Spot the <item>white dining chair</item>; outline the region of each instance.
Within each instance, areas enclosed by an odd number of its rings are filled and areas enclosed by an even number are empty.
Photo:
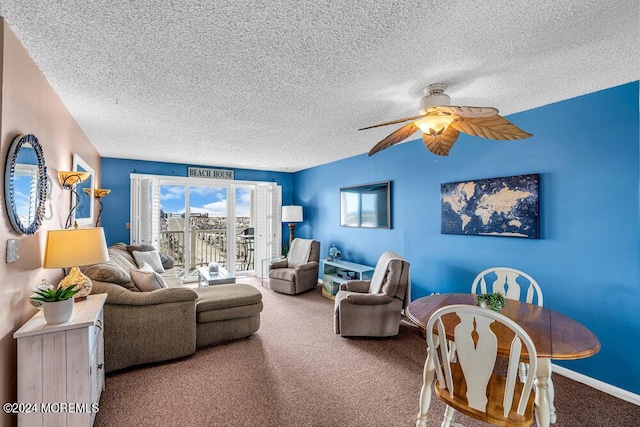
[[[427,322],[426,337],[430,357],[435,367],[436,380],[434,384],[434,392],[447,406],[442,424],[443,427],[460,426],[454,422],[456,411],[494,425],[507,426],[529,426],[533,423],[534,405],[534,378],[530,375],[523,384],[517,380],[519,361],[523,358],[528,361],[532,369],[537,369],[537,354],[534,343],[526,332],[516,323],[502,314],[480,307],[459,304],[444,307],[436,311]],[[502,347],[509,346],[509,351],[506,374],[495,368],[500,340],[508,340],[502,343]],[[417,422],[425,424],[428,413],[428,407],[421,410],[422,419]],[[525,347],[527,356],[523,356]]]
[[[540,306],[543,306],[543,294],[537,282],[528,274],[514,268],[502,267],[493,267],[483,271],[476,276],[472,285],[471,293],[478,294],[494,293],[499,292],[503,294],[505,298],[522,301]],[[523,297],[523,285],[525,293]]]
[[[479,273],[474,280],[471,290],[471,294],[482,294],[490,292],[494,293],[499,292],[503,294],[505,298],[522,301],[540,306],[543,306],[543,294],[537,281],[528,274],[524,272],[513,268],[505,267],[492,267]],[[555,391],[552,379],[549,376],[547,393],[550,401],[552,414],[556,414],[553,405]],[[525,363],[520,363],[519,377],[522,383],[526,380],[530,367]]]

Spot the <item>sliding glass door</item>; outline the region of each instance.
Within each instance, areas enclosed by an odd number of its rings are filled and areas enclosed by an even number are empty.
[[[215,181],[190,178],[157,177],[132,176],[132,225],[131,242],[151,243],[162,252],[174,257],[176,271],[186,280],[197,280],[197,268],[207,266],[213,261],[235,274],[259,274],[260,262],[256,262],[257,256],[263,257],[268,253],[279,251],[279,214],[276,223],[274,215],[280,208],[280,188],[272,184],[266,184],[278,198],[274,200],[256,197],[256,193],[263,194],[265,185],[232,181]],[[278,248],[270,248],[275,243]]]
[[[185,186],[181,185],[159,185],[159,198],[160,202],[158,214],[153,208],[152,216],[159,215],[158,228],[158,248],[160,252],[165,254],[170,255],[174,258],[174,265],[179,275],[183,276],[188,256],[186,249],[185,217],[186,195]]]

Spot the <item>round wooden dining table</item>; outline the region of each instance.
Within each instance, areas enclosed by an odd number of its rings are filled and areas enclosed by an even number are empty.
[[[553,406],[554,392],[552,384],[549,380],[551,375],[551,359],[564,360],[571,360],[589,357],[600,351],[600,342],[592,332],[580,323],[551,309],[515,300],[506,299],[506,306],[499,312],[520,325],[532,339],[536,347],[538,362],[538,368],[535,374],[536,393],[535,400],[536,419],[538,426],[548,426],[556,421],[555,407]],[[455,304],[475,305],[475,294],[435,294],[417,299],[409,304],[406,311],[407,317],[425,332],[427,323],[432,314],[440,308]],[[429,354],[425,363],[423,387],[421,393],[421,406],[417,426],[426,426],[426,416],[430,402],[431,388],[435,368]]]

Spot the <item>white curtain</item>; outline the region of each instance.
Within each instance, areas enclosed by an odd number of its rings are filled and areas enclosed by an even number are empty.
[[[262,271],[265,266],[262,261],[277,257],[281,254],[281,199],[282,187],[272,184],[261,184],[256,187],[256,202],[254,206],[254,217],[256,218],[255,237],[255,261],[256,275],[261,276],[267,273]]]
[[[131,244],[138,245],[144,243],[158,247],[159,236],[160,198],[159,186],[156,180],[151,177],[138,176],[132,175],[130,179],[131,183],[130,240]]]

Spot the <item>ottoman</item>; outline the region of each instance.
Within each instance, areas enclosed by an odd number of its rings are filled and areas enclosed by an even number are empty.
[[[260,313],[263,308],[262,295],[255,287],[245,284],[225,284],[205,287],[197,289],[198,297],[196,301],[196,347],[201,348],[226,341],[249,336],[259,329],[260,323]]]

